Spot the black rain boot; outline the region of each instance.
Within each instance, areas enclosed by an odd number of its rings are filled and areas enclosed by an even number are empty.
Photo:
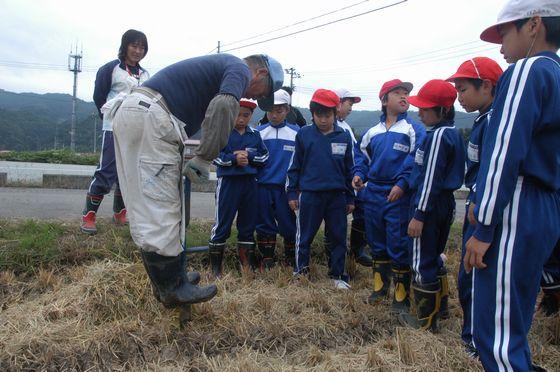
[[[163,256],[153,252],[146,252],[142,251],[141,254],[145,268],[154,288],[158,295],[156,297],[165,307],[175,307],[183,305],[204,302],[209,300],[217,294],[217,287],[213,285],[202,287],[189,283],[186,279],[189,275],[184,271],[184,267],[186,252],[181,252],[180,256],[171,257]]]
[[[181,275],[183,275],[183,279],[193,285],[197,285],[200,281],[201,278],[200,273],[194,271],[190,272],[186,272],[186,254],[180,254],[181,260],[180,264],[181,268]],[[160,302],[162,302],[160,296],[159,292],[157,288],[154,283],[154,281],[146,264],[146,262],[143,258],[143,263],[147,273],[151,280],[152,291],[155,298]],[[175,306],[168,306],[164,304],[164,306],[170,308]]]
[[[212,275],[216,278],[220,278],[222,273],[222,264],[224,253],[225,247],[225,243],[217,243],[209,242],[209,258]]]
[[[441,319],[448,319],[450,316],[448,305],[449,291],[449,285],[447,271],[445,267],[442,267],[438,273],[438,279],[440,283],[440,295],[441,301],[439,313],[438,317]]]
[[[294,242],[290,242],[284,241],[284,259],[285,265],[291,267],[295,269],[296,268],[295,263],[295,244]]]
[[[399,268],[393,267],[392,269],[394,288],[394,293],[392,305],[392,309],[398,313],[405,313],[409,312],[410,308],[410,291],[411,275],[410,268]]]
[[[127,215],[126,217],[127,212],[121,192],[119,187],[116,187],[114,194],[113,205],[113,222],[119,226],[123,226],[127,224]]]
[[[103,195],[97,195],[87,194],[85,207],[82,213],[82,219],[80,228],[82,232],[89,234],[97,234],[96,221],[96,214],[101,203],[104,197]]]
[[[559,312],[560,308],[560,289],[553,289],[543,288],[543,296],[538,306],[538,310],[548,317],[553,316]]]
[[[434,283],[424,285],[420,285],[416,283],[412,283],[412,290],[414,294],[414,302],[416,310],[416,316],[408,313],[399,314],[399,320],[402,324],[416,329],[429,330],[433,332],[437,332],[437,320],[441,302],[440,299],[441,290],[439,281]]]
[[[371,294],[367,299],[367,303],[372,304],[376,303],[381,300],[387,297],[391,279],[391,261],[387,258],[380,258],[378,259],[374,259],[372,267],[373,269],[373,290]]]
[[[255,242],[238,242],[237,247],[238,257],[241,269],[248,267],[251,271],[255,271],[256,267],[255,248]]]
[[[268,270],[275,266],[274,255],[276,243],[276,236],[262,236],[258,238],[257,243],[259,252],[261,257],[260,266],[261,271]]]
[[[372,259],[368,251],[367,241],[365,235],[365,228],[363,220],[353,220],[351,225],[350,240],[350,248],[356,262],[362,266],[371,267],[372,265]]]

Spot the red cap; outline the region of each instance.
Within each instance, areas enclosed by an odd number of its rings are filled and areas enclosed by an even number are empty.
[[[253,110],[256,108],[257,104],[255,101],[243,98],[239,101],[240,107],[245,107],[250,109]]]
[[[340,99],[338,95],[334,92],[330,90],[324,89],[317,89],[314,93],[312,97],[311,101],[330,108],[338,107],[340,103]]]
[[[452,107],[458,94],[452,84],[440,79],[435,79],[429,81],[421,87],[417,95],[408,97],[409,103],[419,108],[448,107]]]
[[[398,79],[394,79],[384,83],[379,93],[379,98],[381,99],[389,92],[398,88],[402,88],[406,90],[410,93],[411,92],[413,88],[413,84],[409,82],[402,82],[402,81]]]
[[[456,73],[447,79],[445,80],[452,82],[456,79],[461,78],[468,78],[484,80],[490,80],[494,86],[497,84],[499,78],[503,72],[503,71],[497,62],[490,58],[486,57],[476,57],[462,63],[459,67]]]

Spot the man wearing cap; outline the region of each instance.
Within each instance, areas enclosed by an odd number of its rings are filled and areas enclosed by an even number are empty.
[[[364,266],[371,267],[372,263],[370,254],[367,250],[367,242],[365,234],[364,208],[363,203],[364,191],[360,189],[357,193],[354,203],[355,207],[353,213],[353,218],[351,226],[350,241],[350,246],[353,257],[358,263]],[[351,127],[345,120],[352,112],[353,105],[361,102],[361,98],[347,89],[343,88],[334,91],[340,98],[340,106],[337,111],[337,125],[348,132],[352,139],[354,145],[356,145],[357,141]],[[325,245],[327,252],[330,246],[327,235],[329,231],[325,231]]]
[[[488,123],[497,82],[503,71],[497,62],[487,57],[474,57],[462,63],[456,72],[447,81],[454,83],[458,96],[458,101],[466,112],[479,112],[473,124],[467,147],[465,186],[469,188],[469,193],[466,200],[466,207],[463,230],[462,258],[465,253],[465,244],[472,235],[476,222],[474,215],[474,211],[476,195],[476,180],[481,159],[483,155],[482,150],[484,134]],[[463,263],[459,269],[457,283],[459,299],[463,313],[463,326],[461,335],[468,353],[473,356],[477,354],[472,339],[472,320],[471,316],[472,300],[472,275],[465,272]]]
[[[360,143],[361,156],[357,157],[354,175],[354,187],[361,188],[367,182],[365,190],[366,234],[368,242],[371,248],[373,265],[373,291],[368,299],[368,303],[375,303],[388,296],[392,275],[394,283],[393,309],[399,312],[408,311],[409,303],[410,273],[408,250],[409,239],[406,232],[410,204],[409,179],[414,162],[415,151],[422,143],[425,136],[425,129],[406,115],[409,107],[408,96],[413,87],[411,83],[395,79],[383,84],[379,96],[382,103],[383,114],[379,123],[365,133]]]
[[[465,268],[468,272],[474,267],[473,338],[485,371],[523,371],[536,370],[532,364],[527,336],[531,326],[543,265],[551,255],[560,235],[560,199],[558,193],[560,186],[560,59],[557,54],[560,44],[560,2],[556,0],[512,0],[507,2],[498,16],[498,22],[481,33],[482,40],[502,45],[501,52],[508,63],[512,63],[499,80],[493,105],[493,109],[485,135],[481,161],[477,181],[475,216],[477,220],[473,235],[466,244]]]
[[[323,220],[329,232],[329,238],[332,242],[329,260],[329,275],[333,280],[335,288],[345,290],[351,288],[345,280],[344,270],[346,251],[347,215],[353,211],[354,191],[351,187],[353,162],[353,143],[349,133],[335,124],[337,108],[340,104],[339,98],[335,92],[319,88],[312,96],[310,107],[314,124],[303,127],[296,135],[295,150],[288,173],[287,191],[291,210],[298,210],[297,223],[296,260],[297,267],[294,271],[296,275],[309,275],[311,243]]]
[[[258,182],[258,220],[256,229],[257,235],[257,245],[261,258],[261,269],[269,269],[275,265],[275,257],[276,239],[278,232],[283,238],[285,263],[294,267],[295,256],[296,218],[294,213],[289,207],[285,189],[287,172],[294,150],[296,133],[300,130],[297,125],[287,122],[286,117],[289,111],[290,99],[290,94],[281,88],[274,93],[274,104],[271,109],[267,110],[267,116],[271,122],[257,127],[265,144],[269,151],[269,158],[265,167],[259,169],[257,178]]]
[[[155,297],[166,306],[171,307],[206,301],[217,294],[217,286],[197,287],[185,271],[186,255],[184,249],[184,234],[185,218],[181,177],[181,170],[191,178],[208,177],[210,163],[226,144],[239,112],[239,100],[243,97],[261,99],[260,104],[266,110],[272,102],[273,92],[281,87],[283,82],[283,69],[277,61],[265,55],[254,55],[242,59],[226,54],[218,54],[187,59],[164,68],[125,98],[118,110],[113,121],[117,168],[123,194],[128,210],[131,234],[134,241],[140,248],[144,265],[152,283]],[[201,142],[195,157],[184,164],[182,153],[186,139],[202,128]]]

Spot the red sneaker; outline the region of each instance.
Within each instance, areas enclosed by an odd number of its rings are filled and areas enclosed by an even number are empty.
[[[96,222],[96,214],[94,211],[90,211],[86,213],[88,214],[82,216],[82,222],[80,227],[82,232],[89,234],[95,234],[97,233]]]
[[[121,226],[123,226],[127,224],[128,222],[126,214],[126,209],[127,208],[123,209],[119,212],[118,213],[114,213],[113,217],[113,221],[116,225]]]

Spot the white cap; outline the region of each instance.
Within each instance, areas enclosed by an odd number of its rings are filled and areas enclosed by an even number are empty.
[[[291,97],[290,97],[289,93],[282,89],[280,89],[274,92],[274,105],[281,105],[286,104],[290,105],[291,101]]]
[[[343,88],[334,90],[335,92],[340,98],[342,100],[346,98],[352,98],[354,103],[358,103],[361,102],[361,98],[347,89]]]
[[[489,27],[481,33],[480,38],[484,41],[499,44],[501,44],[502,39],[498,31],[498,26],[515,21],[536,16],[545,17],[556,17],[560,16],[560,0],[509,0],[499,14],[495,25]]]

